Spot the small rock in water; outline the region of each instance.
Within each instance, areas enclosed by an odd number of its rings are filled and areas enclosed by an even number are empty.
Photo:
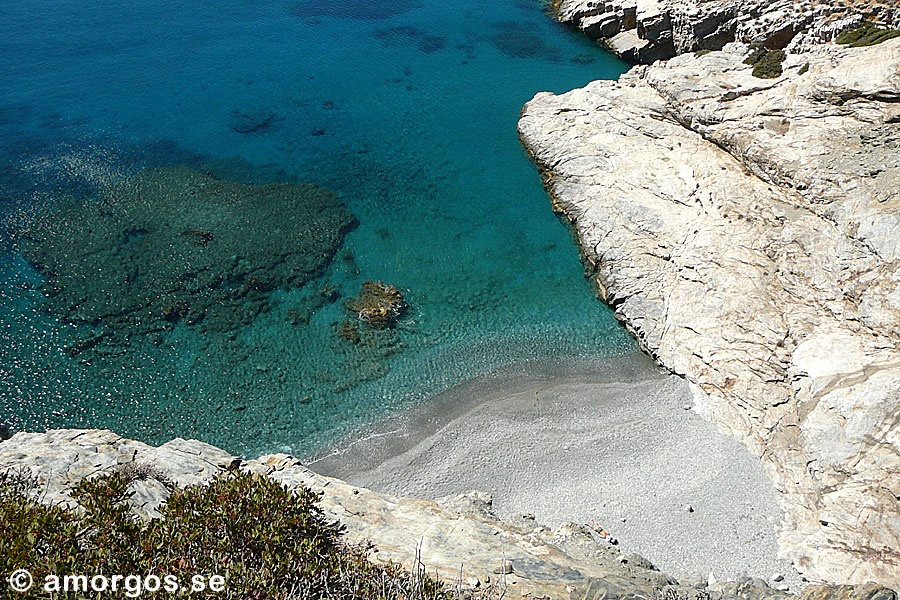
[[[394,286],[382,282],[364,281],[360,293],[354,298],[347,302],[346,308],[356,314],[360,320],[368,323],[376,329],[383,329],[391,326],[408,309],[408,305],[399,289]]]
[[[686,504],[688,505],[685,505],[684,510],[689,513],[693,513],[694,512],[694,508],[690,504]]]
[[[779,573],[777,573],[772,577],[772,581],[776,582],[780,582],[784,580],[784,575]]]
[[[494,574],[510,574],[513,572],[513,568],[511,564],[505,561],[493,569]]]

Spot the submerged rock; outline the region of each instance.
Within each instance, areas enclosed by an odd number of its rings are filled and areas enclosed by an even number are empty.
[[[420,8],[423,4],[418,0],[384,0],[360,2],[356,0],[331,0],[325,3],[318,0],[303,0],[290,10],[295,16],[307,19],[321,17],[364,20],[372,21],[383,20]]]
[[[559,49],[548,44],[542,36],[535,32],[533,27],[516,21],[505,21],[492,24],[493,31],[488,38],[491,44],[502,54],[509,57],[528,59],[539,59],[555,62],[561,61],[561,53]]]
[[[441,36],[437,36],[425,31],[409,26],[398,26],[376,31],[373,35],[382,42],[385,46],[394,47],[406,44],[412,44],[420,51],[424,53],[429,54],[443,49],[446,43],[446,39]]]
[[[603,297],[651,356],[692,383],[697,411],[760,455],[782,497],[787,515],[778,532],[783,555],[812,581],[900,584],[900,309],[900,38],[866,48],[823,45],[801,55],[787,55],[781,76],[761,81],[744,62],[749,50],[738,43],[700,57],[686,54],[652,67],[636,67],[617,82],[597,82],[562,95],[539,93],[523,110],[518,132],[540,167],[555,207],[569,218]]]
[[[247,112],[236,110],[232,111],[230,126],[233,132],[248,135],[262,135],[275,131],[284,119],[272,111],[265,109],[257,109]]]
[[[349,320],[343,320],[338,327],[338,336],[344,340],[356,344],[360,344],[361,340],[358,328],[355,323]]]
[[[244,325],[267,308],[271,290],[295,288],[320,275],[332,259],[355,220],[335,194],[316,186],[291,183],[253,186],[218,180],[182,167],[147,171],[84,202],[71,201],[37,218],[21,236],[20,251],[27,261],[46,277],[45,289],[51,311],[66,323],[89,326],[93,333],[68,348],[74,356],[108,340],[124,343],[132,336],[163,330],[179,320],[218,332]]]

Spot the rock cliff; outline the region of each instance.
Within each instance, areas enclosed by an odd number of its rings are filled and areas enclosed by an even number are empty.
[[[865,49],[819,44],[800,54],[789,54],[780,77],[768,80],[752,77],[745,45],[733,43],[721,51],[698,56],[686,54],[652,67],[637,66],[617,82],[598,82],[558,96],[542,92],[524,107],[519,125],[521,138],[540,168],[555,207],[569,218],[588,264],[594,268],[600,293],[652,357],[693,385],[696,410],[759,454],[782,496],[787,517],[778,530],[782,552],[810,580],[854,583],[872,580],[900,587],[900,213],[900,38]]]
[[[857,1],[822,0],[556,0],[553,4],[558,19],[579,29],[589,36],[604,41],[609,48],[625,59],[635,63],[649,63],[687,52],[704,49],[719,50],[727,43],[735,41],[764,43],[772,48],[800,48],[816,42],[829,41],[842,29],[865,19],[880,25],[895,27],[900,23],[900,5],[894,0]]]
[[[394,497],[363,489],[312,472],[290,456],[276,454],[245,462],[215,447],[193,440],[176,439],[157,447],[120,437],[107,430],[57,430],[44,433],[20,433],[0,445],[0,473],[9,469],[27,469],[40,484],[32,493],[43,502],[77,506],[69,492],[79,481],[119,469],[139,469],[144,475],[128,484],[133,512],[146,520],[160,516],[156,509],[166,500],[170,483],[181,487],[206,484],[224,469],[238,467],[270,477],[292,490],[304,486],[322,494],[320,504],[326,516],[342,524],[349,542],[370,544],[372,560],[397,562],[411,569],[421,564],[450,583],[460,582],[485,594],[487,598],[568,598],[581,600],[629,598],[652,600],[790,600],[796,597],[770,588],[758,580],[694,586],[682,585],[653,568],[646,560],[599,541],[585,528],[570,524],[551,531],[526,516],[509,523],[498,520],[492,511],[490,496],[476,492],[436,501]],[[896,593],[876,585],[850,587],[812,586],[804,590],[801,600],[896,600]]]

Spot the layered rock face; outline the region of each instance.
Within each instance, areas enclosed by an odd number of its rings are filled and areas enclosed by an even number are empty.
[[[782,496],[787,518],[778,531],[783,553],[811,581],[875,582],[900,587],[900,176],[900,38],[867,48],[851,49],[828,44],[788,58],[779,79],[757,80],[743,61],[748,49],[738,43],[704,56],[684,55],[653,67],[635,67],[618,82],[597,82],[560,96],[542,92],[524,107],[519,126],[520,136],[542,170],[556,208],[570,219],[603,297],[652,357],[693,384],[697,410],[760,455]]]
[[[658,571],[640,556],[623,554],[615,547],[596,540],[588,529],[570,524],[553,531],[526,517],[503,523],[492,513],[490,496],[478,492],[432,501],[383,495],[314,473],[288,455],[276,454],[245,462],[217,448],[195,440],[175,439],[158,447],[122,438],[107,430],[56,430],[41,434],[20,433],[0,445],[0,472],[25,469],[40,484],[32,492],[39,501],[78,508],[69,491],[81,480],[122,469],[142,473],[129,483],[131,509],[144,520],[160,517],[157,508],[167,499],[168,486],[204,485],[228,468],[240,468],[273,478],[289,489],[308,488],[322,494],[320,505],[326,516],[343,525],[348,542],[370,544],[372,560],[399,563],[412,570],[422,565],[451,584],[459,582],[487,598],[566,598],[581,600],[600,598],[653,598],[677,600],[791,600],[794,596],[768,588],[764,582],[751,580],[695,587],[682,585]],[[805,590],[800,600],[896,600],[896,593],[876,585],[855,586],[811,586]]]
[[[842,29],[866,19],[883,26],[897,27],[900,22],[900,7],[895,0],[848,2],[837,0],[692,0],[557,0],[554,5],[558,19],[583,31],[591,37],[605,41],[612,51],[631,62],[647,64],[683,53],[703,49],[718,50],[731,41],[762,42],[771,47],[804,47],[813,42],[829,41]]]

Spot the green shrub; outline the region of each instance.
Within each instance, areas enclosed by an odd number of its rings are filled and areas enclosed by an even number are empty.
[[[713,51],[709,49],[701,49],[696,51],[695,50],[694,54],[696,57],[700,57],[710,53]]]
[[[804,64],[804,65],[798,72],[799,75],[802,75],[808,72],[810,66],[808,62]]]
[[[782,73],[782,64],[786,57],[784,50],[769,50],[758,46],[743,62],[754,66],[752,73],[756,78],[778,78]]]
[[[900,36],[900,30],[882,28],[877,26],[872,23],[864,21],[861,25],[855,28],[845,30],[838,35],[835,40],[839,44],[849,45],[851,47],[856,47],[871,46]]]
[[[207,486],[174,491],[160,511],[163,517],[146,524],[132,515],[127,505],[129,475],[120,472],[81,482],[73,493],[83,510],[77,512],[39,504],[27,498],[28,481],[19,474],[0,474],[0,572],[7,574],[24,567],[30,570],[36,583],[27,596],[10,592],[8,598],[51,597],[41,589],[47,575],[101,575],[175,576],[188,598],[309,599],[360,599],[450,600],[451,594],[421,570],[413,575],[394,565],[380,566],[367,561],[364,549],[341,544],[337,529],[326,521],[316,504],[318,496],[305,488],[293,493],[269,478],[233,471],[219,477]],[[191,582],[194,575],[225,577],[225,590],[191,591]],[[89,590],[52,597],[90,598],[123,597],[124,583],[117,594]]]

